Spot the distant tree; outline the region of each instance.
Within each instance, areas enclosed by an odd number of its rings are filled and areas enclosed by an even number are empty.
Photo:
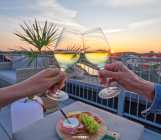
[[[155,53],[152,49],[149,53],[152,55],[156,54]]]

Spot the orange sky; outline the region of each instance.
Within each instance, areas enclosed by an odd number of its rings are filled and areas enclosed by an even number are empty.
[[[26,21],[31,23],[35,18],[42,23],[46,20],[50,22],[55,23],[61,26],[73,27],[81,29],[87,29],[98,27],[102,28],[106,35],[112,50],[116,52],[132,51],[139,52],[147,52],[152,50],[157,52],[160,51],[161,53],[161,1],[157,0],[89,0],[83,3],[82,0],[40,0],[15,0],[17,1],[9,0],[1,0],[0,3],[0,51],[12,49],[18,49],[18,46],[25,46],[27,49],[29,45],[25,44],[12,34],[19,29],[19,25]]]
[[[157,52],[161,52],[161,35],[160,28],[158,28],[158,31],[154,30],[155,31],[148,31],[147,29],[148,27],[141,30],[142,29],[136,29],[131,31],[129,30],[117,33],[109,34],[107,36],[111,46],[112,50],[116,52],[132,51],[135,52],[148,52],[152,50]],[[152,26],[151,28],[153,28]]]
[[[107,33],[105,29],[104,28],[105,35],[106,33],[107,38],[112,50],[115,52],[133,51],[134,52],[148,52],[152,50],[156,52],[161,52],[161,22],[152,23],[154,24],[150,24],[146,25],[142,24],[136,27],[128,27],[124,29],[121,29],[116,32]],[[3,51],[7,51],[11,49],[18,49],[20,45],[22,47],[29,48],[29,45],[25,43],[24,43],[17,37],[13,34],[15,31],[19,30],[19,26],[18,24],[19,22],[12,24],[12,22],[8,22],[4,21],[4,23],[2,22],[0,22],[0,50]],[[99,46],[98,43],[97,46]]]
[[[152,50],[157,52],[161,52],[161,39],[156,38],[156,39],[143,38],[143,39],[130,38],[128,39],[121,39],[123,40],[117,39],[119,40],[115,39],[111,40],[110,44],[113,51],[116,52],[123,52],[127,51],[138,52],[148,52]],[[122,38],[121,36],[120,38]]]
[[[159,37],[155,37],[137,36],[128,36],[128,34],[119,33],[115,33],[115,34],[108,35],[108,39],[112,50],[115,52],[133,51],[136,52],[147,52],[152,50],[157,52],[161,52],[161,40]],[[30,48],[28,44],[24,43],[16,37],[11,33],[3,33],[5,34],[0,34],[0,50],[3,51],[3,50],[5,51],[11,49],[18,49],[20,45],[22,48],[23,46],[26,48]]]

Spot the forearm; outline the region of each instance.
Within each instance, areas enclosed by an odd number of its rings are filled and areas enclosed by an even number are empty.
[[[30,96],[32,93],[32,89],[30,88],[29,87],[27,83],[26,85],[26,81],[22,82],[8,87],[2,88],[0,90],[0,107],[2,107],[16,100],[23,98],[27,96]]]
[[[153,101],[155,95],[154,84],[153,82],[152,84],[152,82],[141,79],[140,79],[138,83],[136,84],[139,86],[135,87],[138,89],[138,93],[143,96],[147,98],[149,101]]]

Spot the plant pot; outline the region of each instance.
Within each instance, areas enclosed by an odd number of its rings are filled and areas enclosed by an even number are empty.
[[[44,117],[43,114],[43,109],[42,105],[34,100],[28,100],[27,98],[23,98],[25,99],[22,99],[11,104],[11,115],[12,125],[12,129],[13,133],[33,123],[43,118]],[[41,98],[40,97],[36,97],[37,99],[41,101]]]

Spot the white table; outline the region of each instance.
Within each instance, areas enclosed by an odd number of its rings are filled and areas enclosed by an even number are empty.
[[[143,140],[144,128],[142,125],[126,119],[108,112],[106,111],[104,111],[93,106],[89,105],[80,102],[76,102],[64,108],[64,109],[65,112],[70,111],[91,111],[98,114],[103,118],[106,123],[108,127],[114,130],[119,132],[121,136],[121,140]],[[59,139],[56,133],[55,126],[58,120],[61,115],[60,112],[56,112],[39,121],[29,126],[14,134],[14,139],[17,140],[59,140]]]

